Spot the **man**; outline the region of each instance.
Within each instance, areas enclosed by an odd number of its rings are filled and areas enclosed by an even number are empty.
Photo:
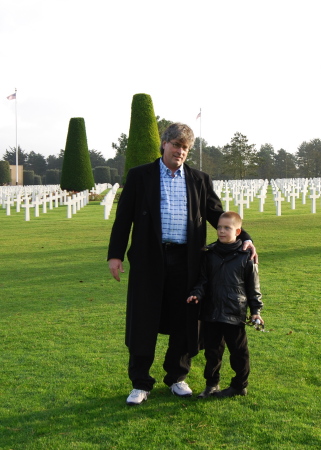
[[[131,243],[127,254],[130,265],[128,288],[126,326],[126,337],[125,341],[130,353],[128,371],[133,388],[127,400],[128,405],[137,405],[146,400],[156,380],[150,376],[149,371],[154,359],[155,350],[158,333],[169,334],[169,342],[163,367],[166,373],[164,381],[176,396],[192,396],[192,391],[184,380],[189,372],[191,364],[191,358],[198,353],[198,304],[187,304],[186,299],[198,276],[201,256],[201,248],[206,244],[206,220],[215,227],[223,210],[220,200],[214,192],[208,175],[184,164],[190,149],[194,142],[194,134],[188,126],[180,123],[173,123],[165,131],[161,139],[161,158],[152,163],[133,168],[128,173],[126,183],[119,200],[115,221],[111,232],[108,255],[110,272],[116,280],[120,281],[119,273],[124,271],[122,266],[131,229],[132,229]],[[255,249],[248,234],[243,230],[240,237],[244,242],[244,248],[252,247],[252,258],[256,256]]]

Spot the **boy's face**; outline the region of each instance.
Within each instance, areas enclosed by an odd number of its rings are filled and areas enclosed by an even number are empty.
[[[218,224],[217,228],[217,232],[218,240],[222,243],[227,243],[225,244],[233,243],[236,241],[237,237],[241,232],[241,228],[237,228],[234,224],[233,220],[229,218],[220,218]]]

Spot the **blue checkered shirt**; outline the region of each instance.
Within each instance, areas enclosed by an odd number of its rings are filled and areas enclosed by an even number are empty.
[[[187,220],[188,216],[187,199],[187,194],[184,169],[183,170],[183,165],[175,172],[173,178],[171,170],[167,168],[160,158],[160,170],[161,214],[162,236],[162,242],[171,242],[181,244],[187,243]]]

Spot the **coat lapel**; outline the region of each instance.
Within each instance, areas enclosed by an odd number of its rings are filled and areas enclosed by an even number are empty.
[[[200,195],[199,195],[201,187],[202,179],[196,175],[198,174],[191,171],[190,167],[184,164],[185,175],[186,179],[186,184],[188,199],[188,237],[192,238],[194,234],[194,226],[198,225],[194,221],[202,223],[203,219],[200,212],[200,202],[199,204]]]
[[[144,179],[146,196],[148,205],[156,235],[161,243],[161,226],[160,203],[160,175],[159,158],[155,162],[149,165],[147,171],[146,176]]]

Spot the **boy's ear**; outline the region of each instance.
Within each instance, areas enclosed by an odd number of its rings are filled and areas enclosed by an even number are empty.
[[[241,232],[241,228],[237,228],[236,231],[236,236],[239,236]]]

